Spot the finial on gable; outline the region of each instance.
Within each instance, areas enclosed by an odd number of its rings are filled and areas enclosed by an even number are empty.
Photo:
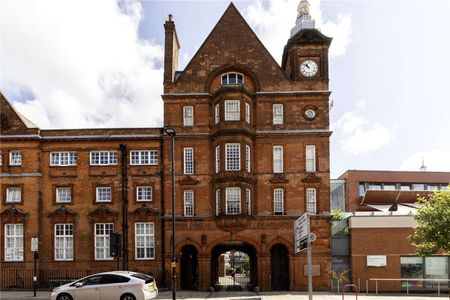
[[[309,2],[306,0],[301,0],[299,4],[297,9],[298,13],[296,21],[296,25],[291,29],[291,37],[293,36],[301,30],[306,28],[311,29],[315,28],[315,20],[312,19],[310,14],[309,11]]]

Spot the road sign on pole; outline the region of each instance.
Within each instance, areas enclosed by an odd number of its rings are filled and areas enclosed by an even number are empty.
[[[308,280],[308,284],[309,300],[312,300],[312,265],[311,242],[314,237],[310,232],[310,221],[309,216],[307,212],[303,213],[298,219],[294,221],[294,241],[295,253],[299,253],[307,250],[307,260]]]
[[[298,253],[303,251],[307,249],[307,245],[308,227],[307,229],[308,218],[307,213],[303,213],[298,219],[294,221],[294,241],[295,253]]]

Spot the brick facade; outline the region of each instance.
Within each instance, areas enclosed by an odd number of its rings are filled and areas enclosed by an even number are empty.
[[[186,68],[177,73],[179,41],[172,17],[165,23],[164,110],[164,127],[175,129],[175,194],[177,274],[179,288],[185,272],[181,269],[187,265],[183,251],[195,254],[198,271],[191,288],[207,290],[214,285],[219,272],[218,259],[227,250],[237,250],[247,253],[251,259],[251,284],[263,290],[286,289],[307,290],[307,278],[304,273],[306,253],[294,254],[293,223],[307,208],[307,189],[316,189],[316,213],[311,218],[311,226],[318,239],[313,244],[313,264],[317,274],[314,281],[314,290],[328,290],[331,266],[329,213],[329,127],[328,50],[331,40],[315,29],[304,29],[290,39],[285,48],[282,67],[277,64],[233,5],[231,4]],[[170,284],[172,237],[171,224],[171,141],[162,128],[121,129],[43,130],[30,126],[2,96],[2,205],[2,227],[7,222],[24,224],[24,261],[8,262],[2,254],[2,268],[31,268],[30,237],[39,237],[39,268],[76,268],[99,269],[116,268],[113,260],[95,260],[95,223],[114,223],[114,232],[122,233],[126,247],[120,268],[135,269],[154,273],[163,285]],[[136,244],[135,223],[154,223],[154,258],[141,260],[136,258]],[[56,261],[55,224],[74,224],[73,257],[68,261]],[[156,150],[158,156],[157,165],[131,165],[131,150]],[[117,154],[117,163],[110,166],[93,166],[90,162],[91,151],[110,151]],[[55,152],[77,152],[76,166],[50,166],[51,154]],[[228,144],[240,144],[240,161],[236,170],[228,171],[226,165]],[[299,64],[306,59],[317,61],[319,72],[308,79],[298,74]],[[22,203],[5,203],[6,186],[22,186]],[[241,188],[237,211],[228,211],[227,193],[232,193],[229,188]],[[151,186],[153,199],[148,202],[136,201],[137,186]],[[234,121],[226,120],[227,100],[238,100],[239,114]],[[221,76],[228,72],[239,73],[245,82],[237,84],[221,84]],[[72,200],[66,204],[56,203],[57,187],[70,188]],[[96,187],[111,187],[111,202],[96,202]],[[22,167],[10,167],[6,156],[12,150],[21,150]],[[284,189],[281,215],[274,213],[274,188]],[[193,191],[193,216],[185,216],[184,191]],[[282,172],[274,173],[274,146],[282,146]],[[273,104],[283,104],[283,123],[273,125]],[[193,149],[193,171],[185,174],[185,148]],[[192,107],[193,127],[183,124],[184,108]],[[315,147],[311,166],[307,169],[306,145]],[[276,269],[278,260],[287,262],[280,275]],[[220,152],[220,170],[216,171],[216,151]],[[220,208],[216,207],[216,194],[220,192]],[[304,116],[307,109],[315,112],[313,117]],[[250,210],[247,205],[247,189],[250,196]],[[289,283],[283,286],[277,284],[281,279]],[[220,121],[216,123],[216,104]],[[3,238],[0,243],[2,251],[5,247]]]
[[[391,292],[406,291],[406,283],[399,280],[405,276],[401,271],[401,257],[413,257],[418,256],[416,248],[412,245],[410,237],[414,234],[415,221],[413,216],[407,212],[401,211],[403,207],[413,207],[418,195],[428,197],[434,189],[445,189],[450,181],[450,172],[381,171],[370,170],[372,171],[349,170],[339,177],[345,180],[345,207],[348,212],[355,212],[349,219],[350,226],[350,260],[351,282],[359,285],[360,290],[365,292],[368,286],[369,292],[375,292],[376,288],[381,292]],[[386,256],[386,266],[380,267],[368,266],[367,259],[369,255]],[[391,281],[381,280],[376,284],[375,279],[398,279]],[[446,283],[441,283],[443,287]]]

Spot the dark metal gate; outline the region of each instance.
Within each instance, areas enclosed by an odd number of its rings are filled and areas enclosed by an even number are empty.
[[[284,245],[278,244],[272,247],[271,252],[271,290],[289,290],[289,265],[288,250]]]
[[[213,248],[211,259],[211,279],[216,291],[242,291],[253,290],[256,285],[257,279],[257,266],[256,251],[253,246],[243,242],[236,241],[220,244]]]
[[[198,251],[194,246],[188,245],[182,248],[181,252],[181,259],[180,263],[181,267],[180,273],[181,289],[186,290],[197,290],[198,286]]]

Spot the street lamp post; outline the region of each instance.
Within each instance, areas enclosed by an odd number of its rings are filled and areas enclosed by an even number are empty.
[[[175,130],[172,128],[164,128],[166,134],[172,139],[171,148],[171,162],[172,188],[171,192],[172,202],[172,261],[171,265],[172,271],[172,300],[176,300],[176,259],[175,228],[175,189],[174,185],[175,181],[174,158],[174,154]]]

